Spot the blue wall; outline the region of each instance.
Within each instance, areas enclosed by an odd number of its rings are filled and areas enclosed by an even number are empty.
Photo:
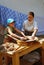
[[[7,26],[7,22],[6,22],[8,18],[12,18],[16,21],[15,25],[17,28],[21,30],[22,26],[22,25],[25,19],[26,20],[27,19],[27,15],[17,11],[13,11],[13,10],[6,7],[0,5],[0,24],[1,24],[5,26]],[[44,17],[41,17],[35,16],[35,19],[38,23],[38,33],[36,34],[44,34]]]

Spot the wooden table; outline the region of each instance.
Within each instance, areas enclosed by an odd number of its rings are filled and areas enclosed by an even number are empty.
[[[41,62],[42,60],[42,65],[44,65],[44,41],[42,44],[42,49],[41,54],[42,52],[42,57]]]
[[[12,58],[12,65],[20,65],[20,57],[33,51],[39,48],[41,48],[41,44],[37,43],[35,43],[29,46],[21,46],[20,48],[13,52],[14,51],[9,52],[11,51],[7,52],[3,52],[3,54],[5,54],[7,56]]]
[[[42,65],[44,65],[44,38],[42,37],[40,37],[39,42],[40,40],[41,48],[41,59]]]

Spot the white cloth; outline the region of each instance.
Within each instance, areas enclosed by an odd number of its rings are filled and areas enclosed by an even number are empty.
[[[35,51],[33,52],[32,52],[29,54],[24,55],[23,58],[23,59],[28,61],[32,63],[36,62],[40,60],[40,56],[39,52]]]
[[[29,22],[27,19],[25,22],[24,20],[22,31],[26,31],[25,30],[33,32],[35,30],[33,29],[38,29],[38,26],[36,21]]]

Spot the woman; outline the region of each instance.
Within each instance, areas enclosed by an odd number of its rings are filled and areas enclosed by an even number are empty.
[[[37,23],[34,19],[34,12],[29,12],[28,15],[28,20],[26,20],[24,21],[22,30],[26,35],[31,36],[32,39],[34,39],[37,31],[38,31],[38,27]]]

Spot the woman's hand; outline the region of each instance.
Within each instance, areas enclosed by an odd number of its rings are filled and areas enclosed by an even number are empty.
[[[31,36],[32,40],[36,39],[35,38],[35,36]]]
[[[22,37],[26,37],[24,33],[22,31],[21,34],[24,36]]]
[[[27,39],[32,40],[34,40],[36,38],[32,36],[27,36],[26,35]]]

